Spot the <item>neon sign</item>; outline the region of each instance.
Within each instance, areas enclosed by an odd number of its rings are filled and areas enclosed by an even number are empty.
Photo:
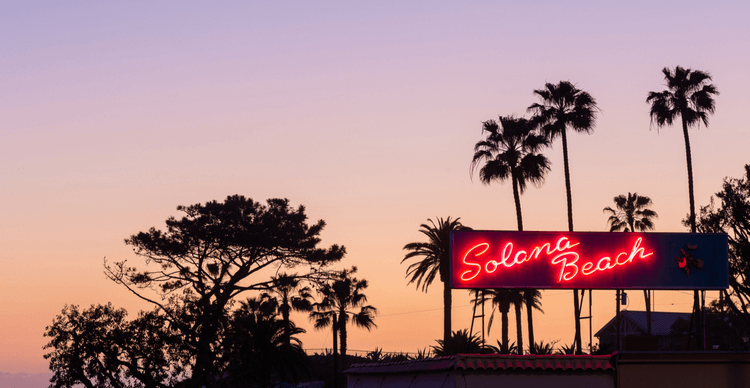
[[[617,288],[694,289],[722,289],[728,287],[727,252],[727,237],[721,234],[606,233],[516,232],[476,231],[455,231],[451,237],[451,287],[456,288],[594,288],[598,289]],[[679,245],[704,248],[703,257],[714,257],[713,263],[709,266],[706,262],[700,275],[686,278],[684,269],[675,258],[675,252],[680,253]]]

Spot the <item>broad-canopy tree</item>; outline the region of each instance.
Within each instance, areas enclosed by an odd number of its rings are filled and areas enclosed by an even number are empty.
[[[345,253],[344,247],[336,245],[325,248],[319,247],[321,231],[326,224],[321,220],[309,225],[303,205],[292,209],[287,199],[269,199],[265,205],[242,196],[228,196],[225,201],[177,207],[185,216],[166,219],[166,230],[150,229],[124,240],[146,263],[146,267],[140,270],[124,261],[105,264],[105,273],[112,280],[155,307],[155,312],[169,330],[179,334],[180,341],[177,361],[184,362],[185,379],[180,384],[186,387],[212,387],[223,374],[221,359],[224,334],[231,324],[231,310],[235,300],[244,293],[270,291],[278,285],[272,276],[281,271],[292,269],[298,273],[293,278],[322,282],[334,275],[326,266],[340,260]],[[55,361],[64,331],[51,330],[79,315],[64,311],[47,332],[53,338],[47,348],[56,349],[49,354],[51,368],[56,374],[72,367]],[[95,359],[89,358],[79,369],[90,368]],[[52,380],[57,384],[65,384],[64,379]],[[143,381],[141,386],[159,386]],[[110,379],[103,369],[101,377]],[[128,371],[136,379],[140,378]]]
[[[725,178],[722,189],[716,196],[718,203],[712,198],[710,204],[701,208],[700,215],[697,225],[698,231],[705,233],[727,233],[729,246],[729,282],[732,300],[739,301],[740,308],[737,312],[746,322],[750,327],[750,165],[745,165],[745,176],[741,178]],[[731,308],[738,310],[734,303],[729,303]],[[683,221],[687,225],[691,221],[688,219]]]
[[[44,336],[51,340],[44,348],[51,350],[43,356],[49,361],[52,373],[50,388],[70,388],[82,385],[88,388],[137,388],[146,387],[163,388],[170,387],[185,378],[189,355],[183,352],[180,334],[170,328],[164,316],[156,311],[140,313],[133,321],[126,321],[127,311],[108,305],[94,305],[82,311],[77,305],[65,306],[62,311],[45,330]]]

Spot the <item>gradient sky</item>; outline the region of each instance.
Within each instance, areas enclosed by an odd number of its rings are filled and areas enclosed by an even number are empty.
[[[569,80],[593,95],[602,110],[594,134],[569,136],[575,229],[582,231],[604,231],[607,223],[602,210],[616,195],[634,192],[653,198],[657,232],[682,232],[688,204],[684,143],[680,128],[650,129],[646,93],[663,90],[662,67],[679,65],[710,72],[721,94],[709,127],[691,131],[697,205],[705,205],[726,176],[739,177],[748,158],[747,112],[750,81],[750,4],[743,2],[678,1],[476,2],[469,5],[450,2],[273,2],[269,3],[127,2],[25,2],[0,6],[0,368],[3,372],[45,372],[43,330],[66,304],[88,305],[110,301],[132,313],[147,306],[103,276],[102,259],[142,264],[122,240],[153,225],[160,228],[177,207],[241,194],[260,201],[278,196],[306,206],[311,220],[325,219],[324,244],[345,244],[348,254],[339,267],[355,265],[371,285],[366,294],[380,313],[375,331],[350,330],[349,349],[416,352],[442,336],[441,284],[434,284],[426,294],[406,285],[403,245],[423,239],[417,228],[429,218],[452,216],[477,229],[516,229],[510,184],[485,186],[468,175],[473,146],[481,137],[481,122],[502,115],[523,115],[544,83]],[[521,197],[526,230],[565,230],[567,226],[560,140],[545,152],[553,164],[545,184]],[[537,340],[573,343],[572,292],[546,291],[535,325]],[[659,311],[690,311],[691,292],[657,292],[655,303]],[[614,314],[613,292],[594,292],[594,332]],[[454,291],[454,330],[470,326],[471,309],[466,291]],[[310,331],[302,337],[306,349],[330,348],[330,333],[316,332],[301,315],[296,320]],[[643,300],[633,291],[628,309],[644,310]],[[492,344],[499,334],[497,326],[490,336]]]

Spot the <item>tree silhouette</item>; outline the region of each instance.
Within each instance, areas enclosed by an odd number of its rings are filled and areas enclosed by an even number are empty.
[[[475,334],[470,335],[467,328],[462,330],[452,332],[452,335],[446,340],[437,339],[438,346],[430,346],[437,357],[455,355],[461,353],[485,354],[491,352],[491,349],[483,345],[479,337]]]
[[[621,195],[614,197],[615,209],[608,207],[603,208],[603,212],[610,214],[608,221],[610,228],[610,232],[622,231],[625,232],[643,232],[654,229],[654,225],[652,219],[658,217],[656,212],[648,208],[652,203],[651,198],[644,196],[640,196],[636,193],[628,193],[627,197]],[[647,332],[651,336],[651,303],[650,290],[644,290],[644,296],[646,304],[647,322]]]
[[[750,165],[744,165],[744,178],[725,178],[721,191],[714,195],[719,201],[718,205],[712,197],[710,204],[700,209],[700,214],[697,225],[698,231],[702,233],[726,233],[728,237],[729,269],[729,282],[731,294],[724,290],[723,295],[724,303],[730,307],[736,315],[743,319],[746,325],[750,328]],[[687,226],[690,221],[686,219],[682,222]],[[734,300],[739,301],[740,309],[736,306]]]
[[[484,184],[488,184],[495,180],[502,182],[511,178],[516,212],[518,230],[523,231],[522,213],[519,195],[524,193],[528,183],[539,185],[544,182],[544,177],[550,168],[549,160],[542,154],[538,152],[541,148],[548,145],[549,141],[542,136],[535,134],[528,120],[511,116],[501,117],[499,119],[500,126],[495,120],[489,120],[483,123],[483,132],[487,132],[487,138],[478,142],[475,146],[475,150],[470,169],[472,175],[477,166],[482,165],[479,171],[480,179]]]
[[[320,234],[325,224],[322,220],[309,226],[303,207],[291,208],[287,199],[270,199],[264,205],[242,196],[230,196],[223,203],[214,201],[190,206],[179,206],[178,210],[186,213],[182,219],[168,218],[166,232],[153,228],[130,237],[126,242],[140,256],[153,266],[142,272],[121,262],[111,265],[105,264],[105,272],[109,278],[125,287],[140,298],[156,306],[162,311],[172,327],[181,332],[185,340],[186,352],[190,354],[192,374],[188,386],[212,386],[214,378],[222,373],[216,361],[217,350],[221,345],[222,326],[228,321],[230,307],[236,297],[248,291],[268,291],[275,282],[262,274],[269,268],[298,268],[307,270],[305,277],[324,278],[331,274],[323,267],[341,259],[346,251],[338,245],[319,249]],[[154,297],[147,295],[148,289],[158,296]]]
[[[652,123],[656,122],[657,128],[672,124],[679,114],[681,120],[685,144],[688,178],[690,211],[689,218],[691,232],[696,234],[696,222],[691,148],[689,139],[688,128],[694,126],[699,126],[701,121],[708,127],[708,114],[713,114],[715,110],[714,95],[720,94],[714,85],[709,83],[712,79],[709,73],[676,66],[673,72],[666,66],[662,71],[667,82],[667,90],[660,92],[649,92],[646,102],[651,104],[650,115]],[[700,315],[699,306],[699,291],[694,290],[694,311]],[[705,345],[701,342],[701,348]],[[701,320],[699,316],[699,327]]]
[[[541,292],[536,289],[523,289],[523,296],[527,314],[528,337],[529,341],[530,351],[531,354],[536,354],[536,344],[534,336],[533,315],[533,310],[535,309],[543,313],[544,313],[541,307]]]
[[[62,311],[45,330],[44,336],[50,338],[50,342],[43,347],[51,351],[44,355],[53,374],[50,388],[66,388],[76,386],[117,388],[136,387],[171,387],[185,378],[188,361],[185,357],[180,334],[170,328],[164,315],[157,311],[142,313],[132,321],[126,321],[127,311],[108,305],[94,305],[82,311],[76,306],[65,306]]]
[[[291,322],[287,323],[282,320],[277,319],[275,314],[269,315],[266,309],[256,309],[259,305],[252,302],[242,302],[241,307],[233,312],[230,324],[226,333],[223,354],[223,360],[226,364],[225,370],[228,380],[236,386],[246,386],[269,387],[273,374],[286,381],[292,380],[297,381],[300,374],[306,371],[307,358],[300,340],[294,335],[304,333],[303,329],[297,327]]]
[[[569,81],[561,81],[557,84],[546,83],[543,89],[534,90],[534,94],[540,98],[541,102],[532,104],[527,110],[534,114],[533,120],[541,129],[550,141],[559,136],[562,140],[567,202],[568,222],[569,231],[573,231],[572,201],[567,140],[567,132],[568,128],[578,132],[591,133],[594,127],[598,108],[594,99],[590,94],[579,89]],[[575,339],[577,352],[581,354],[580,315],[578,297],[578,290],[574,289]]]
[[[404,262],[412,258],[422,258],[422,260],[408,266],[405,277],[410,278],[408,283],[416,283],[417,288],[421,288],[425,292],[438,274],[443,286],[444,316],[444,327],[443,340],[447,342],[451,335],[451,314],[452,296],[449,281],[449,254],[450,232],[454,230],[467,230],[471,228],[462,225],[459,218],[452,220],[450,216],[445,219],[437,217],[437,224],[428,218],[431,225],[421,224],[420,230],[427,238],[428,242],[413,242],[405,245],[403,249],[409,251],[401,262]]]
[[[508,331],[509,323],[508,317],[511,305],[520,306],[523,302],[522,291],[517,289],[489,289],[485,290],[485,298],[492,303],[493,307],[488,324],[488,333],[489,335],[494,317],[495,310],[499,311],[501,315],[501,342],[500,353],[509,353],[512,351],[509,345],[509,335]],[[517,317],[516,321],[519,328],[520,326],[520,307],[516,307],[516,311]],[[518,337],[521,337],[517,330]]]
[[[550,170],[550,162],[544,155],[537,152],[543,147],[549,145],[549,140],[542,136],[535,134],[532,125],[527,119],[510,116],[499,117],[500,125],[492,119],[483,123],[483,132],[487,132],[487,138],[477,143],[471,166],[471,174],[480,163],[485,163],[480,170],[480,178],[483,183],[488,184],[493,180],[506,181],[509,177],[512,181],[518,231],[523,231],[523,224],[520,200],[520,194],[524,193],[528,182],[537,185],[543,184],[546,173]],[[514,304],[516,308],[518,332],[517,344],[519,352],[523,352],[523,342],[520,330],[520,312],[521,304]],[[533,345],[533,332],[532,313],[530,309],[528,316],[530,327],[529,335]],[[541,295],[538,291],[529,289],[528,293]]]
[[[524,290],[514,289],[514,292],[511,297],[511,302],[513,306],[515,311],[517,338],[517,351],[519,355],[523,355],[523,347],[522,324],[522,315],[521,311],[524,304]]]
[[[621,195],[614,197],[615,209],[608,206],[602,211],[610,215],[607,222],[610,226],[610,232],[622,231],[627,232],[631,232],[638,231],[643,232],[654,229],[653,218],[658,218],[657,213],[648,208],[652,203],[651,198],[644,196],[640,196],[636,193],[628,193],[627,197]]]
[[[290,275],[283,273],[273,278],[272,292],[276,295],[277,300],[277,308],[282,317],[282,321],[285,329],[285,342],[287,346],[291,346],[291,340],[290,336],[292,325],[290,318],[291,311],[306,312],[312,311],[313,302],[313,298],[310,287],[300,287],[300,280],[296,274]],[[268,293],[264,293],[265,297],[271,297]]]
[[[714,85],[709,83],[712,79],[709,73],[697,70],[687,69],[678,66],[672,71],[666,66],[662,71],[667,82],[667,90],[660,92],[649,92],[646,102],[651,104],[650,114],[652,123],[656,123],[658,128],[672,124],[680,115],[685,143],[688,177],[690,209],[690,225],[692,234],[696,232],[695,213],[691,150],[688,131],[688,127],[699,126],[701,121],[708,127],[708,114],[713,114],[715,110],[714,95],[720,94]]]
[[[316,329],[322,329],[336,324],[340,339],[339,343],[341,355],[346,365],[347,333],[347,323],[351,320],[354,325],[369,330],[378,326],[373,322],[377,310],[374,306],[366,305],[367,297],[361,292],[369,286],[365,279],[360,280],[351,276],[356,273],[357,268],[353,266],[350,270],[342,270],[336,279],[321,286],[318,290],[323,297],[321,301],[314,304],[314,311],[310,315]],[[357,313],[349,310],[357,308],[361,309]]]

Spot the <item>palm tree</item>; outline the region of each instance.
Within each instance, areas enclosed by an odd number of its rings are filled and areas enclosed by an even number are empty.
[[[471,165],[471,170],[472,177],[475,168],[482,163],[484,164],[480,171],[480,179],[484,184],[488,184],[493,180],[504,181],[510,178],[512,182],[518,230],[523,232],[523,226],[520,195],[524,193],[528,182],[538,185],[544,182],[544,177],[550,169],[550,163],[547,157],[537,152],[543,147],[549,145],[549,140],[542,136],[535,134],[532,125],[527,119],[510,116],[500,117],[499,121],[500,125],[492,119],[483,123],[483,132],[487,132],[487,138],[477,143]],[[523,352],[523,342],[521,334],[520,315],[521,304],[515,304],[517,317],[518,343],[519,352]]]
[[[692,233],[696,233],[696,221],[694,199],[694,189],[692,169],[692,159],[688,128],[694,126],[699,126],[701,121],[708,127],[708,114],[713,114],[715,110],[714,96],[719,94],[718,90],[713,84],[709,83],[712,79],[710,73],[697,70],[687,69],[676,66],[673,72],[666,66],[662,71],[667,82],[667,90],[660,92],[649,92],[646,102],[651,104],[650,115],[652,123],[656,122],[658,128],[668,125],[672,125],[678,115],[681,119],[685,145],[688,177],[690,212],[689,219]],[[699,312],[699,292],[694,290],[694,311]]]
[[[274,313],[269,315],[269,310],[255,299],[249,299],[248,302],[241,302],[241,307],[233,313],[226,334],[226,342],[222,361],[226,363],[226,369],[228,373],[228,379],[238,386],[250,386],[252,381],[257,387],[268,387],[271,381],[271,377],[275,372],[282,378],[297,381],[300,374],[307,371],[307,358],[302,346],[302,342],[294,336],[306,332],[292,323],[287,327],[283,321],[277,319]]]
[[[694,126],[699,126],[701,121],[708,127],[708,113],[713,114],[715,110],[715,102],[713,96],[720,94],[714,85],[709,83],[712,79],[709,73],[697,70],[687,69],[678,66],[672,71],[666,66],[662,71],[667,82],[667,90],[660,92],[649,92],[646,102],[651,104],[650,114],[652,123],[656,122],[658,128],[668,125],[672,125],[678,115],[681,117],[686,153],[689,191],[690,211],[690,224],[692,233],[696,232],[694,197],[692,169],[692,159],[689,139],[688,128]]]
[[[448,341],[451,336],[451,314],[452,296],[449,281],[449,250],[450,232],[454,230],[467,230],[471,228],[462,225],[459,218],[453,219],[449,216],[445,219],[437,218],[437,224],[428,218],[431,225],[420,224],[420,232],[427,236],[428,242],[413,242],[405,245],[403,249],[409,251],[403,259],[402,263],[414,257],[422,257],[421,261],[410,264],[406,272],[406,277],[410,278],[408,283],[416,283],[417,288],[421,287],[422,291],[427,292],[428,287],[434,280],[438,272],[440,280],[444,285],[443,290],[444,312],[444,329],[443,340]]]
[[[532,104],[527,110],[535,115],[532,120],[551,141],[560,136],[562,140],[567,201],[568,223],[569,231],[573,231],[572,203],[566,131],[570,128],[577,132],[591,133],[595,125],[596,114],[598,110],[595,100],[590,94],[579,89],[568,81],[561,81],[557,84],[546,83],[543,89],[534,90],[534,94],[540,98],[541,102]],[[575,338],[577,352],[581,354],[580,315],[578,297],[578,290],[574,288]]]
[[[508,329],[509,324],[508,317],[511,306],[522,302],[522,298],[521,291],[517,289],[490,289],[485,291],[485,298],[491,302],[493,307],[488,324],[488,336],[491,329],[495,310],[499,311],[501,315],[501,340],[500,353],[510,353]],[[517,317],[517,326],[520,327],[519,310],[517,307],[516,311]],[[518,345],[522,350],[522,345]]]
[[[530,354],[536,354],[536,345],[534,337],[533,320],[533,310],[535,309],[543,313],[544,313],[541,307],[541,292],[536,289],[524,289],[523,292],[524,301],[526,305],[527,316],[528,336],[530,347]]]
[[[610,227],[610,232],[622,231],[627,232],[643,232],[654,229],[653,218],[658,218],[656,211],[646,208],[652,204],[651,198],[644,196],[640,196],[636,193],[628,193],[628,196],[620,195],[613,198],[616,208],[606,207],[602,211],[609,214],[608,223]],[[647,314],[647,326],[648,334],[651,335],[651,305],[650,290],[644,290],[644,296],[646,304]]]
[[[643,232],[654,229],[653,218],[658,218],[657,213],[647,208],[652,204],[651,198],[644,196],[640,196],[636,193],[628,193],[628,196],[621,195],[614,197],[613,201],[615,202],[616,209],[609,207],[604,207],[603,212],[610,214],[608,221],[610,228],[610,232],[622,231],[627,232],[639,231]]]
[[[374,306],[366,305],[367,297],[361,292],[369,286],[365,279],[360,280],[351,276],[356,273],[357,268],[353,266],[350,270],[342,270],[332,283],[324,283],[318,290],[323,297],[322,301],[314,304],[314,310],[310,315],[316,329],[321,329],[335,324],[338,331],[340,339],[339,343],[340,353],[346,365],[347,333],[347,323],[351,320],[356,326],[370,330],[377,326],[374,321],[377,310]],[[353,312],[348,310],[360,307],[360,312]]]
[[[279,300],[277,309],[281,313],[285,331],[285,342],[288,346],[291,344],[289,334],[291,329],[290,314],[291,311],[308,312],[312,311],[313,299],[310,287],[300,287],[300,279],[295,275],[288,275],[283,273],[273,278],[273,291],[277,296]]]
[[[470,170],[472,176],[476,167],[483,163],[479,173],[482,183],[488,184],[495,180],[502,182],[510,178],[512,183],[516,211],[518,231],[523,231],[522,215],[519,195],[524,193],[528,182],[538,185],[543,183],[545,174],[550,170],[550,162],[545,156],[537,152],[543,147],[549,145],[549,141],[542,136],[534,134],[532,126],[527,119],[510,116],[501,117],[499,119],[500,126],[495,120],[489,120],[483,123],[483,132],[487,132],[487,138],[476,143]]]

